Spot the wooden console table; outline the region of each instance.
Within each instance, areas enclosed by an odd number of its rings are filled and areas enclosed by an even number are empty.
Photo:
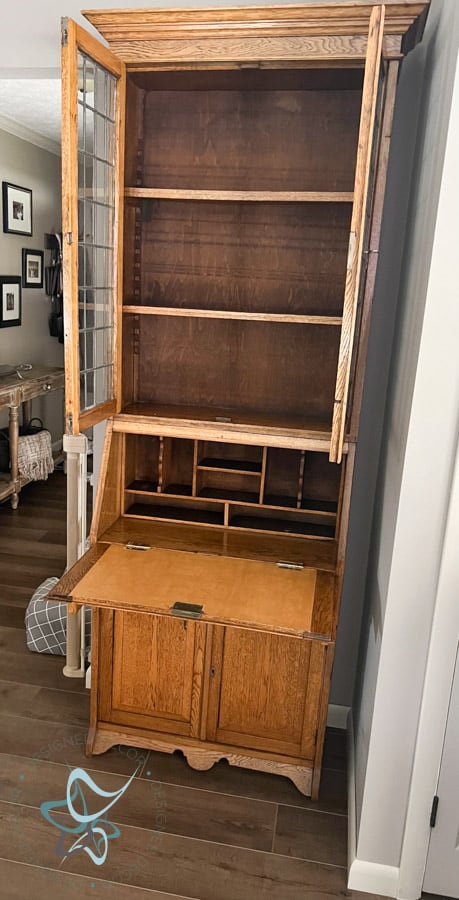
[[[0,409],[9,408],[9,428],[10,456],[11,464],[9,473],[0,473],[0,501],[10,496],[12,509],[17,509],[21,488],[31,480],[19,474],[18,463],[19,410],[22,405],[22,419],[24,423],[31,419],[31,401],[36,398],[47,393],[64,387],[64,369],[37,365],[28,370],[0,378]]]

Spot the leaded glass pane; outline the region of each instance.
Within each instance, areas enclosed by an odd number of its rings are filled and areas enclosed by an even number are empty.
[[[114,331],[113,327],[115,302],[114,289],[115,229],[115,172],[114,163],[116,96],[116,78],[80,51],[78,55],[78,262],[78,295],[80,370],[80,390],[81,412],[86,411],[113,398]]]

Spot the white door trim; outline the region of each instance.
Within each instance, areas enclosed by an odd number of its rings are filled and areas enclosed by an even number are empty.
[[[417,900],[421,895],[430,837],[429,821],[433,797],[436,793],[448,713],[449,701],[453,679],[459,630],[459,571],[458,548],[459,526],[459,448],[458,444],[440,570],[420,716],[400,864],[397,897],[401,900]]]

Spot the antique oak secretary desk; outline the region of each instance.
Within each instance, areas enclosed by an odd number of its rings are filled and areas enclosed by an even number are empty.
[[[89,551],[63,578],[53,595],[69,599],[71,613],[84,603],[93,606],[92,687],[88,754],[100,753],[118,742],[169,752],[180,749],[194,768],[209,769],[217,760],[286,775],[307,795],[317,796],[331,671],[345,558],[351,487],[395,93],[400,60],[421,38],[427,4],[408,0],[383,4],[360,2],[218,9],[95,11],[84,14],[109,43],[109,49],[70,21],[63,20],[63,154],[66,326],[66,431],[76,434],[105,418],[108,423]]]

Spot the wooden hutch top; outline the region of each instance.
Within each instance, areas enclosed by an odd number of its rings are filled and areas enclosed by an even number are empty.
[[[305,51],[309,60],[326,61],[328,66],[335,59],[348,58],[355,62],[365,60],[371,12],[378,3],[354,0],[354,2],[314,3],[298,5],[230,7],[226,8],[186,9],[89,10],[82,13],[108,42],[112,51],[131,68],[139,68],[155,59],[155,65],[163,61],[165,65],[195,64],[208,59],[210,51],[214,66],[256,62],[268,58],[277,65],[305,57]],[[383,6],[385,15],[383,53],[385,58],[398,58],[405,54],[421,39],[428,7],[426,2],[389,0]]]

